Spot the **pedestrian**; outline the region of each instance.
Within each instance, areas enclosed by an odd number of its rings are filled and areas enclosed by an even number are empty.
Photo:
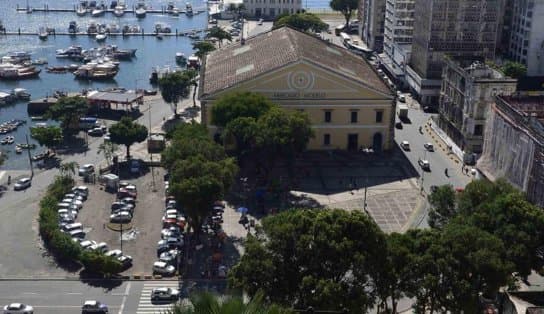
[[[8,185],[12,184],[11,183],[11,177],[12,176],[8,175]]]
[[[448,168],[445,168],[444,172],[446,177],[448,177]]]

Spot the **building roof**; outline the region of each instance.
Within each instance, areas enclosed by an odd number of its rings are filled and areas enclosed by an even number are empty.
[[[345,49],[305,33],[287,27],[283,27],[246,39],[244,44],[238,43],[221,48],[208,54],[204,62],[203,81],[201,88],[201,98],[210,95],[289,64],[301,61],[306,61],[334,72],[347,78],[356,81],[369,88],[385,94],[392,94],[390,90],[366,61]]]
[[[100,91],[92,91],[87,94],[87,99],[97,101],[104,101],[113,103],[128,104],[134,102],[143,96],[142,94],[138,94],[133,91],[124,91],[126,92],[120,91],[106,92]]]

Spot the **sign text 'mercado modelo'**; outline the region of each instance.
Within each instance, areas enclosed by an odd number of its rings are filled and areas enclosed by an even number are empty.
[[[311,92],[295,91],[293,92],[274,92],[273,95],[274,98],[325,98],[326,94],[327,93],[321,92]]]

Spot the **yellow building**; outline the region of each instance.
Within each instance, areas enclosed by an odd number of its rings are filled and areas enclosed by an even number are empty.
[[[378,151],[392,149],[394,130],[395,96],[370,65],[365,61],[343,48],[287,27],[283,27],[248,39],[244,42],[227,46],[212,52],[205,58],[201,72],[199,97],[202,105],[202,121],[207,124],[212,133],[216,133],[218,129],[211,124],[211,111],[214,101],[226,93],[234,91],[249,91],[264,94],[273,102],[288,110],[301,110],[308,114],[315,132],[315,138],[311,139],[308,148],[313,150],[332,149],[342,149],[355,150],[362,147],[371,147]]]

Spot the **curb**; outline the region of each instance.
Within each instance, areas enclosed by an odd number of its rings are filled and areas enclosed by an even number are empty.
[[[167,277],[163,277],[160,275],[145,275],[125,275],[117,277],[107,278],[91,278],[69,277],[49,277],[45,278],[35,277],[20,277],[4,278],[0,278],[0,282],[15,281],[76,281],[80,282],[91,281],[153,281],[157,280],[172,281],[179,281],[179,276]]]

